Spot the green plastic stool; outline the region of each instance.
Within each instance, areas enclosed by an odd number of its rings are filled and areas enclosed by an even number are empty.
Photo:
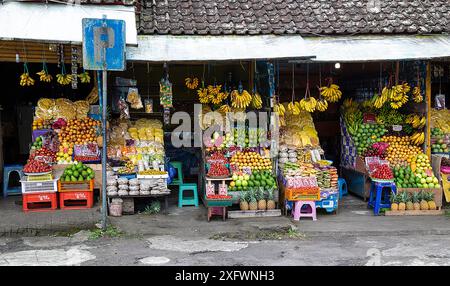
[[[187,205],[193,205],[197,208],[199,204],[198,201],[197,184],[193,183],[184,183],[186,184],[182,184],[179,186],[179,190],[178,207],[180,208]],[[193,191],[193,197],[184,197],[184,191],[189,191],[187,190]]]
[[[183,176],[182,163],[178,161],[174,161],[169,163],[177,170],[177,177],[173,179],[171,183],[168,185],[177,185],[179,186],[183,184]]]

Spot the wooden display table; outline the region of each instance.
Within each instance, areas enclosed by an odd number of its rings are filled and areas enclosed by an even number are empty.
[[[166,194],[159,194],[141,195],[113,196],[108,196],[108,205],[110,204],[112,199],[117,198],[119,198],[123,200],[124,204],[128,204],[128,210],[124,212],[127,213],[133,213],[134,215],[134,199],[137,198],[155,198],[164,197],[164,214],[167,215],[168,213],[168,197],[171,193]]]

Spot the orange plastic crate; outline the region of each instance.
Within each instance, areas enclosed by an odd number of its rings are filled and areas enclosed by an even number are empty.
[[[23,211],[26,212],[31,211],[35,212],[39,212],[52,211],[57,209],[58,205],[58,195],[55,191],[54,193],[36,193],[24,194],[22,195],[23,207]]]
[[[72,182],[63,182],[60,180],[58,180],[58,192],[64,192],[83,191],[88,191],[93,192],[94,186],[94,179],[92,179],[88,181]]]
[[[65,191],[60,193],[59,194],[60,208],[64,210],[79,209],[83,209],[92,208],[93,206],[93,201],[94,197],[92,191]]]
[[[300,189],[302,188],[296,189],[286,189],[285,192],[285,199],[289,200],[290,201],[317,201],[321,199],[320,196],[320,189],[318,186],[317,188],[313,190],[309,189]]]

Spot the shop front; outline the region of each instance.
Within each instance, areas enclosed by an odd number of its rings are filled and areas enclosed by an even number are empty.
[[[206,206],[208,221],[214,215],[226,218],[266,217],[288,215],[298,220],[302,217],[318,218],[322,215],[336,215],[348,192],[366,201],[376,215],[419,215],[442,214],[443,196],[448,197],[448,154],[449,118],[445,100],[448,93],[449,36],[380,35],[312,37],[274,31],[268,33],[245,35],[237,28],[231,35],[205,34],[180,35],[157,24],[162,15],[155,15],[155,22],[145,17],[138,19],[140,36],[129,42],[126,71],[110,73],[108,80],[108,141],[103,143],[100,131],[98,74],[82,70],[79,42],[62,43],[43,38],[0,42],[0,59],[5,60],[3,74],[7,76],[10,68],[21,69],[9,81],[9,92],[21,96],[7,99],[11,106],[21,99],[28,109],[21,113],[18,130],[26,135],[21,142],[7,142],[8,146],[24,146],[20,156],[8,153],[8,163],[27,162],[16,169],[21,175],[24,210],[31,210],[27,204],[42,199],[34,193],[52,193],[46,197],[50,210],[55,208],[55,193],[59,194],[59,207],[72,203],[84,202],[88,208],[92,206],[94,190],[101,187],[100,148],[107,148],[108,164],[106,186],[109,216],[143,212],[155,213],[176,204],[178,208]],[[45,182],[45,189],[39,188]]]

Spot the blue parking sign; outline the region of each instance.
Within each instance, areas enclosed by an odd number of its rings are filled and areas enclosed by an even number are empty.
[[[126,50],[125,25],[125,21],[121,20],[84,18],[82,19],[83,35],[83,67],[87,70],[102,70],[105,68],[106,70],[119,71],[125,70],[125,56]]]

